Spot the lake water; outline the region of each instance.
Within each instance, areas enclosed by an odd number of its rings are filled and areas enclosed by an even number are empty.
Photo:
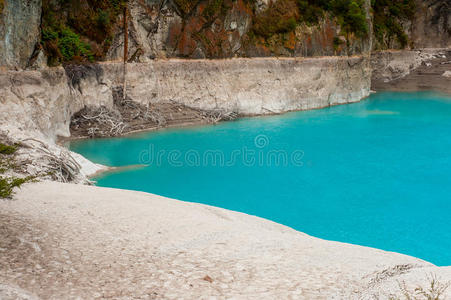
[[[266,218],[320,238],[368,246],[415,256],[439,265],[451,265],[451,97],[427,92],[417,93],[378,93],[359,103],[331,107],[319,110],[289,113],[277,116],[246,118],[214,125],[162,130],[118,138],[85,140],[71,143],[70,148],[95,162],[111,166],[146,164],[146,167],[125,169],[120,172],[106,174],[96,179],[101,186],[144,191],[182,200],[202,203],[238,211]]]

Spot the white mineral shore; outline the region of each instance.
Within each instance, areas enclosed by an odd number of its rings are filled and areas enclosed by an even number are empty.
[[[281,225],[257,217],[199,204],[189,203],[140,192],[52,182],[27,183],[17,193],[13,200],[0,200],[0,299],[66,299],[70,298],[159,299],[222,299],[226,298],[243,299],[387,299],[392,296],[404,298],[400,286],[412,292],[419,286],[428,288],[431,273],[443,284],[451,279],[451,267],[438,267],[419,259],[391,252],[315,238]],[[443,298],[451,297],[449,288]]]

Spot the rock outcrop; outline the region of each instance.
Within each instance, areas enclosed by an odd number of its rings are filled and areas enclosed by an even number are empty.
[[[26,132],[31,135],[35,134],[39,137],[54,141],[57,136],[70,136],[69,125],[71,116],[86,105],[107,105],[112,101],[111,90],[106,90],[102,82],[91,82],[88,87],[86,81],[82,81],[78,84],[72,84],[63,67],[43,69],[39,71],[14,71],[0,72],[0,100],[1,104],[0,115],[0,123],[4,125],[3,129],[11,128],[11,130]]]
[[[277,34],[268,39],[265,43],[261,43],[250,37],[251,26],[256,16],[267,8],[269,2],[261,0],[255,2],[255,9],[245,0],[233,1],[225,13],[208,15],[209,3],[202,1],[193,2],[194,4],[185,8],[181,8],[176,1],[132,0],[130,4],[130,52],[134,61],[146,62],[150,59],[175,57],[194,58],[262,57],[273,56],[313,56],[359,54],[367,52],[371,49],[372,39],[371,32],[364,38],[349,37],[349,43],[347,47],[336,19],[328,12],[315,25],[300,24],[293,31],[282,35]],[[123,31],[118,31],[106,58],[110,60],[120,59],[123,54]],[[366,0],[365,4],[368,28],[371,29],[370,1]]]
[[[0,66],[24,68],[30,65],[32,59],[37,58],[39,52],[35,49],[39,46],[40,39],[41,9],[42,9],[41,0],[1,0],[3,8],[0,11]]]
[[[416,0],[416,11],[414,20],[412,21],[410,33],[410,39],[415,49],[416,48],[438,48],[451,47],[451,2],[447,0]]]

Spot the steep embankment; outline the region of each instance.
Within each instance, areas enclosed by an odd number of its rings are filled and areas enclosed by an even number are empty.
[[[362,57],[341,58],[337,57],[312,59],[243,59],[221,60],[176,60],[129,64],[127,74],[127,93],[128,99],[145,105],[157,103],[177,103],[201,110],[211,110],[232,111],[242,115],[278,113],[293,110],[318,108],[336,104],[358,101],[369,94],[370,78],[369,60]],[[86,106],[95,107],[104,106],[111,109],[114,105],[114,90],[122,85],[122,63],[104,63],[83,68],[77,73],[68,73],[62,68],[52,68],[35,71],[7,71],[0,74],[0,98],[5,109],[0,109],[0,121],[23,130],[39,133],[54,141],[57,136],[70,136],[69,125],[73,114]]]

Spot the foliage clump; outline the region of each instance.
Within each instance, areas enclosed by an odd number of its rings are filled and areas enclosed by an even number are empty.
[[[339,23],[344,31],[345,35],[354,34],[360,38],[366,36],[368,32],[368,28],[366,20],[366,15],[363,0],[332,0],[329,4],[329,10],[332,11],[333,15],[337,17]]]
[[[255,35],[263,37],[268,38],[275,34],[280,33],[284,33],[293,31],[296,27],[297,23],[299,20],[299,13],[298,9],[294,0],[279,0],[275,2],[270,2],[269,5],[265,11],[259,14],[254,18],[253,31]]]
[[[24,183],[33,179],[31,176],[22,178],[7,176],[2,175],[9,170],[16,168],[15,167],[11,160],[11,156],[17,151],[18,147],[17,145],[11,145],[5,144],[0,142],[0,198],[11,198],[14,187],[20,187]]]
[[[100,60],[104,57],[110,46],[119,14],[121,13],[126,3],[126,0],[43,0],[42,7],[41,43],[47,55],[49,65],[57,65],[61,63],[76,62],[84,62]]]
[[[374,34],[381,48],[389,48],[393,46],[392,42],[394,39],[398,41],[402,48],[405,48],[408,44],[408,37],[404,31],[402,23],[406,21],[412,21],[415,13],[416,6],[414,0],[372,0],[372,5],[374,17],[373,26],[374,30]]]
[[[198,4],[201,1],[199,0],[174,0],[174,2],[180,10],[182,14],[182,15],[186,15],[190,13]]]
[[[1,176],[0,177],[0,198],[9,198],[12,196],[13,190],[15,187],[19,187],[23,184],[33,179],[32,177],[21,178],[15,177],[11,177],[5,178]]]
[[[95,60],[93,54],[91,51],[91,46],[86,42],[81,40],[79,35],[75,33],[68,27],[57,28],[58,31],[55,31],[51,28],[43,31],[42,36],[42,40],[44,44],[44,48],[53,54],[49,59],[53,59],[51,64],[54,65],[61,61],[65,62],[74,60],[81,61],[86,60],[91,61]]]
[[[15,145],[9,145],[2,143],[0,143],[0,154],[6,155],[10,155],[15,153],[17,150],[17,146]]]
[[[262,38],[266,41],[274,36],[283,34],[286,41],[287,33],[293,33],[298,25],[302,24],[313,25],[317,24],[327,13],[334,18],[341,28],[341,35],[346,36],[348,42],[351,35],[360,38],[364,38],[368,33],[368,28],[364,0],[277,0],[270,1],[268,7],[262,12],[256,13],[253,19],[253,26],[250,35],[252,37]],[[340,40],[336,40],[333,45],[336,49],[340,44]]]

